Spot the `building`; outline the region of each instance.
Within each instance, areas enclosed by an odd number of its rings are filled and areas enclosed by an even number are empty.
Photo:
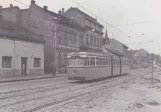
[[[0,77],[16,76],[35,75],[39,75],[44,74],[44,45],[45,41],[44,41],[42,36],[40,35],[35,34],[32,32],[28,30],[20,24],[11,22],[11,21],[4,20],[2,14],[0,17]]]
[[[1,13],[4,17],[7,20],[20,23],[35,33],[39,35],[43,35],[44,39],[47,42],[44,46],[44,64],[45,72],[52,73],[55,69],[55,67],[57,71],[61,71],[66,70],[66,66],[68,65],[67,54],[71,52],[79,51],[79,48],[80,44],[84,44],[85,43],[84,38],[84,36],[86,29],[70,19],[64,16],[63,17],[64,10],[58,12],[58,14],[51,11],[49,11],[47,6],[42,7],[38,6],[34,0],[31,0],[31,4],[29,8],[27,9],[19,9],[19,8],[12,5],[9,6],[11,7],[5,8],[1,8]],[[56,35],[56,40],[55,38]],[[57,56],[56,58],[54,57]],[[56,66],[55,65],[56,62]]]
[[[101,49],[103,45],[103,39],[102,35],[104,34],[103,32],[104,26],[100,24],[97,20],[97,19],[94,18],[85,13],[77,8],[75,8],[71,7],[71,8],[67,10],[64,14],[64,16],[65,16],[73,20],[78,23],[83,27],[86,28],[86,31],[84,36],[81,37],[85,39],[81,39],[85,41],[85,45],[86,45],[91,49],[89,50],[96,51],[101,51]]]

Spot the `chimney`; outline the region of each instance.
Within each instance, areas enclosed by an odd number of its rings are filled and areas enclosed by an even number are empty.
[[[62,16],[64,14],[65,10],[66,9],[62,8]]]
[[[10,4],[10,8],[14,7],[13,6],[13,4]]]
[[[31,5],[34,4],[35,4],[35,0],[31,0]]]
[[[43,6],[43,7],[46,11],[48,8],[47,6]]]
[[[61,15],[61,10],[60,11],[59,9],[58,14]]]

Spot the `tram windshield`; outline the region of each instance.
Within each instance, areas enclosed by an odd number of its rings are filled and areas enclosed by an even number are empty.
[[[81,58],[70,58],[69,61],[69,66],[84,66],[85,64],[85,59]]]

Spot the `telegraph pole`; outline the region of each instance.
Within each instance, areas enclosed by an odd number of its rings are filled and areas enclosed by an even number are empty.
[[[153,83],[153,58],[152,60],[152,85]]]

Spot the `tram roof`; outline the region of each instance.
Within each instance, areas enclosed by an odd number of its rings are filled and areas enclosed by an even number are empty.
[[[68,56],[110,56],[112,54],[107,53],[93,52],[71,52],[73,53],[69,53]]]

